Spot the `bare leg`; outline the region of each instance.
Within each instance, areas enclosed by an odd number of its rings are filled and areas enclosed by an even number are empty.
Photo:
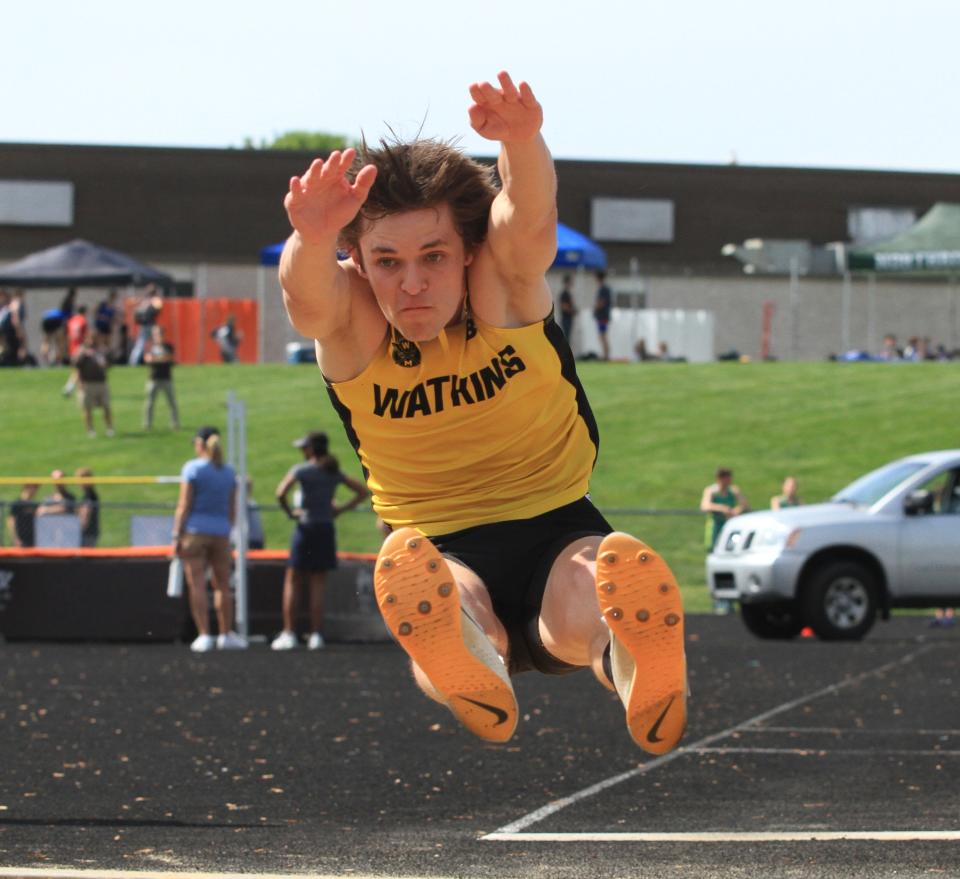
[[[202,558],[186,558],[182,559],[185,578],[188,586],[189,594],[189,603],[192,618],[199,635],[210,635],[207,597],[206,590],[205,564]]]
[[[601,618],[596,595],[596,552],[602,538],[598,536],[588,536],[571,543],[556,559],[549,575],[541,608],[539,623],[539,634],[548,653],[561,661],[578,666],[590,666],[600,682],[612,690],[612,684],[603,669],[603,656],[610,640],[610,631]]]
[[[218,620],[219,632],[223,634],[233,630],[234,620],[234,613],[233,600],[230,590],[230,568],[229,563],[225,565],[220,564],[212,566],[212,581],[214,592],[214,606]]]
[[[310,609],[311,631],[319,633],[323,631],[325,605],[324,607],[326,572],[311,572],[309,576],[310,592]]]
[[[296,628],[296,619],[301,580],[301,573],[290,567],[286,567],[282,603],[283,626],[285,631],[294,632]]]

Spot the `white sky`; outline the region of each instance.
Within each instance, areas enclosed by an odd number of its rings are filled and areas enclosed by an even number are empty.
[[[473,3],[414,0],[362,0],[358,3],[294,0],[249,5],[240,0],[21,0],[3,5],[4,46],[0,56],[0,141],[228,147],[302,128],[378,138],[390,123],[402,136],[417,133],[447,138],[459,135],[468,152],[490,155],[496,150],[469,130],[467,85],[503,69],[530,83],[545,109],[544,133],[555,157],[727,164],[734,155],[741,164],[924,170],[960,173],[960,2],[956,0],[726,0],[483,0]]]

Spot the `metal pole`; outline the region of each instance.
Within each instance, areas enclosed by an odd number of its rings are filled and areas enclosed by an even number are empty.
[[[791,359],[795,361],[799,358],[799,262],[798,256],[791,256],[789,265],[790,273],[789,301],[791,325]]]
[[[957,317],[957,290],[956,286],[957,278],[955,275],[950,275],[950,344],[949,349],[952,357],[953,352],[957,350],[957,333],[956,329]]]
[[[865,351],[871,351],[876,338],[876,275],[872,271],[868,276],[868,309],[867,332],[867,343],[865,347]]]
[[[266,292],[265,269],[262,265],[258,266],[257,285],[257,294],[258,312],[257,317],[258,339],[258,356],[257,360],[261,364],[265,362],[265,312]]]
[[[237,401],[234,405],[236,416],[237,454],[237,476],[238,480],[237,495],[237,530],[238,534],[236,572],[236,624],[238,633],[246,639],[249,635],[249,615],[247,558],[249,537],[248,516],[248,505],[246,453],[246,409],[244,401]]]
[[[195,297],[200,300],[197,326],[198,336],[198,347],[197,364],[205,363],[205,350],[207,328],[206,323],[206,300],[208,292],[207,287],[207,266],[204,262],[196,266],[196,278]]]
[[[228,390],[226,399],[227,407],[227,463],[235,469],[237,465],[236,455],[235,419],[236,393],[232,390]]]
[[[851,275],[848,271],[844,271],[842,281],[842,299],[841,330],[841,353],[845,353],[850,350],[850,317],[852,285]]]

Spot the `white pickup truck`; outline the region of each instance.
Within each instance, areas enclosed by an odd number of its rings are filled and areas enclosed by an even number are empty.
[[[823,640],[860,639],[869,631],[879,614],[888,619],[891,607],[960,607],[960,449],[913,455],[872,471],[839,492],[827,503],[735,516],[725,524],[706,563],[707,582],[715,599],[738,600],[742,619],[749,630],[761,638],[793,638],[807,625]]]

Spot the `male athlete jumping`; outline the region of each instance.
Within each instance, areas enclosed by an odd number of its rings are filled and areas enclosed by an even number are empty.
[[[468,729],[488,741],[507,741],[516,727],[518,712],[510,675],[528,669],[560,674],[587,666],[623,700],[629,733],[644,750],[662,754],[677,745],[686,721],[686,679],[681,598],[671,571],[657,553],[629,535],[615,532],[586,497],[598,446],[598,431],[565,338],[552,317],[552,296],[544,276],[557,254],[556,178],[551,156],[541,135],[542,111],[530,87],[501,71],[497,82],[470,85],[469,123],[484,138],[500,142],[498,189],[491,171],[445,143],[428,140],[380,143],[378,148],[336,151],[291,180],[285,204],[293,229],[282,256],[280,272],[287,311],[297,331],[316,340],[317,358],[332,401],[362,462],[377,514],[391,527],[374,568],[377,599],[387,626],[412,659],[415,679],[427,695],[447,706]]]

